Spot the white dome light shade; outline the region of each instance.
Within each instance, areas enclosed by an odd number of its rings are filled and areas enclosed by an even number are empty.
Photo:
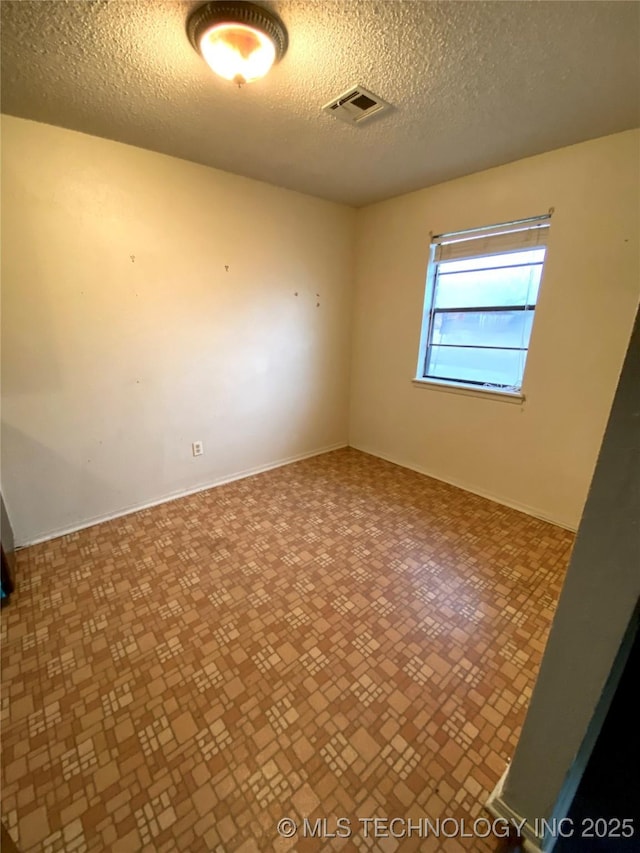
[[[249,82],[265,76],[271,68],[276,58],[276,48],[269,35],[243,24],[225,23],[214,26],[203,34],[200,40],[200,50],[204,59],[214,72],[225,79],[239,83]]]
[[[288,45],[287,31],[280,19],[272,12],[256,4],[239,0],[214,0],[194,10],[187,22],[187,33],[192,44],[215,73],[228,80],[241,84],[264,77],[275,63],[284,56]]]

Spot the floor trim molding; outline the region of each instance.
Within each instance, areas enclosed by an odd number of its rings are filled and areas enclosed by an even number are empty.
[[[227,476],[219,478],[191,489],[179,490],[150,501],[125,507],[115,512],[94,517],[84,520],[80,523],[66,528],[57,529],[37,537],[16,543],[16,550],[25,548],[80,531],[84,529],[166,503],[223,485],[310,458],[348,447],[346,441],[268,463]]]
[[[516,510],[574,533],[577,531],[577,527],[549,516],[536,508],[500,497],[491,493],[452,478],[445,478],[435,474],[420,466],[411,464],[363,445],[350,443],[352,448],[424,475],[431,478],[487,499],[491,501]]]
[[[509,770],[508,766],[484,805],[486,809],[494,818],[502,819],[513,825],[514,823],[523,824],[521,834],[523,839],[522,846],[523,853],[544,853],[543,849],[539,846],[540,840],[536,834],[532,825],[510,807],[505,801],[502,796],[504,784],[506,778]]]

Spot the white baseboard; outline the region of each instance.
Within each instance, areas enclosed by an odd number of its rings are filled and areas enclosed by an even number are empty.
[[[575,533],[577,527],[557,518],[553,518],[536,508],[488,492],[468,483],[452,478],[446,478],[435,474],[426,469],[385,454],[363,445],[350,443],[350,446],[360,451],[424,475],[433,479],[443,482],[492,501],[519,511]]]
[[[312,451],[282,459],[249,469],[199,485],[194,488],[172,492],[150,501],[124,507],[112,513],[91,517],[69,527],[55,529],[34,538],[16,542],[16,549],[24,548],[79,531],[86,528],[203,491],[299,461],[349,446],[368,454],[464,490],[574,532],[577,528],[564,522],[548,516],[535,508],[497,496],[458,480],[438,476],[425,469],[360,444],[337,443]]]
[[[16,542],[16,549],[24,548],[76,532],[102,523],[129,515],[133,513],[205,491],[209,489],[294,463],[302,460],[347,447],[347,443],[337,443],[323,448],[289,457],[229,475],[189,489],[175,491],[153,500],[135,505],[130,505],[111,513],[92,517],[72,526],[53,530],[35,538],[24,541]]]
[[[522,847],[525,853],[544,853],[543,849],[539,846],[540,840],[535,833],[532,825],[507,804],[502,797],[504,784],[509,768],[508,766],[485,804],[486,810],[494,817],[522,827],[521,834],[523,840]]]

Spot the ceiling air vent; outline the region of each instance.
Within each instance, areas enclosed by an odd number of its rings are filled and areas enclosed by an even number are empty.
[[[349,89],[325,105],[321,108],[335,117],[351,124],[358,124],[382,112],[391,109],[391,105],[386,102],[378,96],[358,85]]]

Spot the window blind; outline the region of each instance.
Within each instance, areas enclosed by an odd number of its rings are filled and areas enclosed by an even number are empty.
[[[497,226],[433,236],[432,243],[435,247],[434,259],[436,263],[513,252],[546,246],[550,223],[550,215]]]

